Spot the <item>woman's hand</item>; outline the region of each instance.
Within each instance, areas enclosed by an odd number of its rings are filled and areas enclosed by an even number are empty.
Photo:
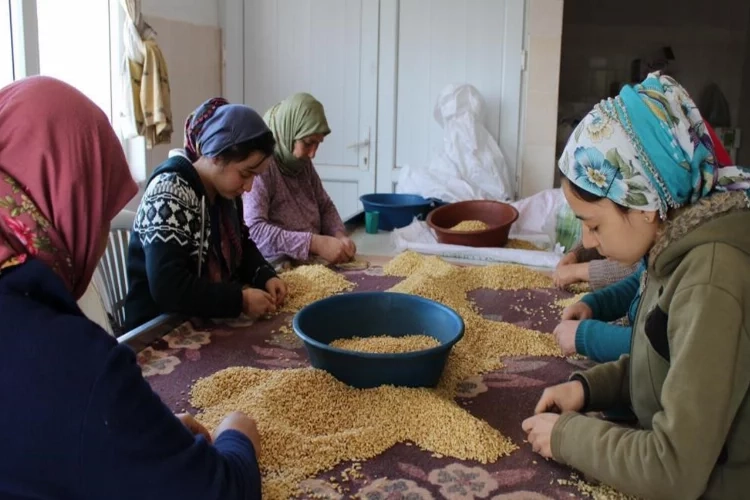
[[[564,355],[568,356],[576,353],[576,334],[580,321],[574,320],[563,320],[554,329],[553,334]]]
[[[568,266],[568,265],[577,263],[577,257],[575,253],[576,252],[569,252],[561,259],[556,267],[556,269],[560,269],[562,267]]]
[[[268,280],[265,285],[266,291],[270,294],[272,299],[277,307],[282,306],[286,297],[287,293],[287,287],[283,280],[277,277],[275,277]]]
[[[560,416],[551,412],[581,411],[585,403],[585,394],[582,381],[575,380],[545,389],[534,411],[535,415],[523,421],[522,427],[527,436],[527,441],[532,445],[532,450],[546,458],[553,458],[551,448],[551,433]]]
[[[527,440],[531,446],[533,451],[548,459],[553,459],[551,448],[551,435],[554,425],[559,420],[559,415],[548,413],[536,415],[523,421],[522,427],[527,436]]]
[[[563,412],[572,411],[576,412],[582,410],[585,402],[585,394],[582,381],[577,380],[572,381],[546,388],[536,406],[534,412],[536,415],[548,412]]]
[[[346,234],[338,233],[335,238],[339,239],[344,245],[345,249],[345,253],[349,260],[351,260],[355,257],[357,249],[355,244]]]
[[[563,321],[568,320],[576,320],[593,319],[593,312],[591,308],[586,303],[582,302],[578,302],[565,308],[562,314],[561,318]]]
[[[554,272],[553,277],[554,283],[557,287],[562,288],[574,283],[589,281],[589,263],[575,263],[562,266],[558,265]]]
[[[276,306],[275,299],[268,293],[262,290],[251,288],[246,288],[242,291],[243,299],[243,311],[248,317],[257,318],[276,311]]]
[[[212,436],[205,427],[196,420],[193,416],[188,413],[181,413],[176,415],[176,416],[189,431],[195,436],[199,435],[204,436],[209,443],[212,443]]]
[[[261,441],[255,420],[251,417],[241,412],[233,412],[224,418],[224,419],[216,429],[214,433],[214,439],[218,438],[220,434],[228,430],[234,430],[239,432],[246,436],[251,441],[255,451],[256,457],[260,457],[261,445]]]
[[[347,243],[335,237],[320,235],[313,235],[311,245],[311,252],[321,257],[330,263],[335,264],[345,262],[352,259],[349,255],[350,250],[347,247]]]

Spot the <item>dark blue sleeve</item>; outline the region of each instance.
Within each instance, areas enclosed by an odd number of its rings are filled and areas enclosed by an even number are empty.
[[[132,499],[157,500],[176,498],[183,500],[248,500],[261,498],[260,472],[252,444],[244,435],[235,431],[223,432],[212,446],[202,437],[194,437],[162,402],[143,378],[132,351],[124,346],[117,346],[113,350],[101,375],[93,387],[88,409],[81,430],[81,476],[78,481],[84,493],[80,498],[120,500]]]
[[[576,331],[576,352],[600,363],[618,360],[622,354],[629,354],[632,331],[631,326],[622,326],[595,320],[582,320]]]
[[[630,307],[638,292],[643,265],[637,271],[623,280],[584,296],[581,301],[587,304],[592,310],[593,314],[593,318],[606,322],[613,321],[626,316]]]

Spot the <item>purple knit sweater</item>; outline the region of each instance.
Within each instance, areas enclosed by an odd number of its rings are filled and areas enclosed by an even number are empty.
[[[255,178],[251,191],[243,195],[245,222],[249,229],[249,235],[267,260],[273,260],[284,256],[302,261],[310,259],[310,247],[313,233],[332,236],[345,232],[345,227],[332,201],[323,186],[320,178],[311,162],[305,168],[297,177],[284,176],[273,161],[266,172]]]

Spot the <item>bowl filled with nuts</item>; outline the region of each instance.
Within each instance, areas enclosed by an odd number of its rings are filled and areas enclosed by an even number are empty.
[[[478,247],[504,247],[508,242],[509,233],[512,226],[519,216],[517,209],[510,204],[489,200],[470,200],[450,204],[437,208],[428,215],[427,224],[434,232],[439,243]]]
[[[313,367],[325,370],[344,383],[357,388],[370,388],[386,385],[410,387],[435,387],[439,382],[451,349],[463,337],[465,325],[461,316],[451,308],[437,302],[414,295],[389,292],[355,292],[331,297],[312,303],[301,310],[293,318],[293,329],[303,342]]]

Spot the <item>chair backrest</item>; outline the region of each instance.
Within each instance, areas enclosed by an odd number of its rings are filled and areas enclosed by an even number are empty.
[[[136,213],[128,210],[123,210],[112,221],[108,244],[104,255],[99,264],[99,268],[106,290],[106,299],[112,316],[117,326],[121,329],[125,322],[124,302],[128,292],[128,284],[126,263],[128,245]]]
[[[96,323],[111,335],[115,337],[115,332],[112,323],[109,318],[107,305],[101,291],[107,288],[99,285],[102,281],[100,277],[100,269],[97,268],[93,277],[83,296],[78,301],[78,305],[87,318]]]

